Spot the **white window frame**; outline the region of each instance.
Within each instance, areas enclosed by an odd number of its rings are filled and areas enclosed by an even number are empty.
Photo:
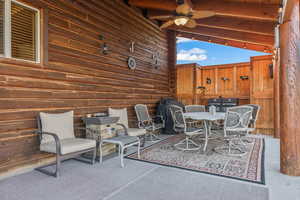
[[[4,38],[3,36],[4,42],[4,55],[0,55],[1,56],[6,58],[10,58],[23,61],[38,63],[40,63],[40,56],[41,54],[40,49],[41,49],[40,45],[41,40],[40,39],[41,30],[40,15],[40,10],[36,8],[27,5],[16,0],[3,0],[4,2]],[[16,58],[12,58],[11,45],[11,18],[11,4],[12,2],[22,6],[30,9],[36,11],[35,22],[36,22],[35,26],[36,26],[35,34],[36,38],[35,37],[36,55],[36,60],[34,61]]]

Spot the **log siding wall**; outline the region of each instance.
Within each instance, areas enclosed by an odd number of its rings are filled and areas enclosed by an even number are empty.
[[[136,118],[132,107],[138,103],[147,104],[153,113],[155,105],[162,97],[173,96],[174,92],[174,70],[176,51],[175,33],[163,33],[153,24],[129,7],[117,0],[55,0],[35,0],[34,6],[42,9],[42,20],[43,24],[42,43],[43,50],[42,55],[43,62],[40,64],[0,58],[0,168],[13,159],[29,156],[38,151],[37,136],[33,133],[36,129],[36,117],[40,111],[47,112],[63,112],[69,110],[75,110],[76,119],[75,120],[76,126],[83,126],[80,118],[88,113],[101,112],[106,111],[108,107],[122,108],[127,106],[131,125],[136,125]],[[133,71],[127,68],[127,59],[130,54],[137,59],[137,69]],[[152,54],[158,52],[160,66],[157,70],[153,63]],[[102,55],[100,47],[104,42],[109,46],[109,55]],[[135,52],[131,54],[129,50],[131,40],[135,42]],[[174,41],[167,41],[167,35]],[[28,0],[22,0],[26,3],[33,2]],[[99,35],[104,36],[103,40],[99,39]],[[169,49],[175,52],[168,52]]]

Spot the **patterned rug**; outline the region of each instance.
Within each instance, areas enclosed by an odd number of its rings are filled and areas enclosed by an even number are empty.
[[[247,140],[254,141],[247,144],[247,153],[243,156],[226,156],[218,153],[213,150],[216,147],[224,144],[224,140],[220,139],[209,140],[208,146],[206,152],[203,152],[202,147],[200,150],[192,151],[180,151],[173,146],[185,137],[182,135],[175,135],[163,140],[143,149],[141,152],[141,156],[139,160],[136,152],[125,157],[127,158],[137,160],[173,167],[204,173],[251,182],[261,184],[265,184],[264,175],[264,138],[248,138]],[[197,139],[193,139],[198,143],[203,143],[203,140]]]

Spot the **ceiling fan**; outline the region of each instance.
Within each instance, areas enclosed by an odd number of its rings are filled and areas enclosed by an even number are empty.
[[[159,28],[164,29],[174,24],[178,26],[182,26],[190,28],[195,28],[197,25],[197,21],[196,23],[195,19],[198,19],[210,17],[215,15],[216,14],[212,11],[204,10],[193,10],[193,5],[191,1],[192,0],[176,0],[178,7],[177,5],[176,11],[173,15],[161,16],[153,16],[152,19],[156,19],[161,20],[168,19],[168,21],[164,22]]]

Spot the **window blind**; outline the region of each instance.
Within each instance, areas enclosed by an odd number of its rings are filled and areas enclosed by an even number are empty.
[[[37,12],[34,10],[25,7],[16,3],[12,2],[11,7],[11,34],[12,40],[11,38],[12,57],[15,58],[33,61],[36,61],[36,18]]]

